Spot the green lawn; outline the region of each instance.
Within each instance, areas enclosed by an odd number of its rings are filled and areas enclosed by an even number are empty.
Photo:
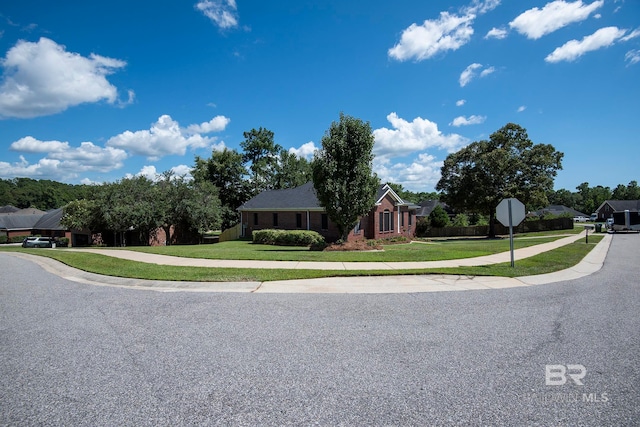
[[[344,262],[387,262],[430,261],[467,258],[489,255],[509,251],[509,239],[474,239],[472,240],[454,240],[443,242],[420,243],[385,245],[383,251],[373,252],[329,252],[311,251],[307,248],[297,247],[289,247],[254,244],[248,241],[232,241],[209,245],[192,245],[149,247],[128,247],[123,249],[158,254],[192,258],[217,259],[254,260]],[[515,240],[514,245],[516,249],[553,241],[562,237],[552,236],[536,239]]]
[[[575,265],[601,240],[603,236],[592,236],[588,245],[582,240],[524,260],[516,261],[515,268],[511,268],[509,263],[497,264],[489,266],[409,270],[343,271],[303,270],[276,270],[191,267],[164,266],[135,262],[95,254],[60,250],[47,250],[12,248],[3,249],[17,251],[53,258],[73,267],[94,273],[112,276],[156,280],[185,281],[265,281],[347,276],[365,276],[411,274],[456,274],[513,277],[540,274],[561,270]]]

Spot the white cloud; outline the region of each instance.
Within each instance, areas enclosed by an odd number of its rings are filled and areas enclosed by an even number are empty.
[[[191,172],[193,168],[192,166],[183,165],[179,165],[171,168],[171,173],[172,171],[174,175],[178,177],[183,177],[188,180],[190,180],[193,178],[191,174]]]
[[[134,174],[129,173],[125,174],[125,179],[130,179],[141,176],[146,178],[151,181],[156,181],[160,178],[154,165],[144,165],[138,173]]]
[[[215,117],[208,122],[204,122],[199,125],[194,124],[187,127],[187,131],[194,133],[204,133],[219,132],[224,130],[229,123],[230,119],[224,116],[219,115]]]
[[[67,52],[64,47],[47,38],[41,38],[37,43],[20,40],[7,53],[1,61],[4,73],[0,90],[0,117],[28,118],[54,114],[65,110],[70,107],[84,103],[92,103],[104,100],[112,104],[117,103],[117,88],[108,82],[106,76],[125,66],[127,62],[92,54],[88,58],[75,53]],[[132,91],[129,96],[132,102]]]
[[[479,124],[484,123],[487,117],[485,116],[472,115],[468,117],[461,116],[457,117],[449,124],[455,127],[465,126]]]
[[[289,153],[293,153],[299,157],[304,158],[308,160],[312,158],[316,150],[318,150],[314,142],[310,141],[297,148],[293,147],[289,149]]]
[[[527,107],[523,105],[519,107],[518,106],[517,112],[519,113],[525,111]]]
[[[493,38],[498,39],[503,39],[507,37],[508,33],[509,32],[505,29],[501,28],[496,28],[494,27],[486,34],[484,38],[487,39]]]
[[[627,41],[637,37],[640,36],[640,29],[635,29],[629,34],[621,38],[621,41]]]
[[[542,9],[535,7],[524,12],[509,23],[509,26],[530,39],[538,39],[545,35],[553,32],[570,24],[582,21],[588,18],[590,14],[599,8],[604,4],[604,0],[599,0],[587,5],[580,0],[569,2],[562,0],[557,0],[546,4]]]
[[[439,131],[436,123],[430,121],[419,117],[410,122],[398,117],[394,111],[388,115],[387,119],[391,124],[393,129],[384,128],[380,128],[373,131],[375,139],[374,152],[377,157],[382,157],[401,156],[432,148],[442,149],[452,152],[464,145],[468,142],[466,138],[456,134],[446,135]]]
[[[465,99],[461,99],[457,101],[456,102],[456,106],[460,107],[464,105],[465,105],[466,101]]]
[[[27,153],[47,153],[46,157],[40,160],[40,164],[45,164],[50,167],[55,164],[57,169],[81,172],[88,171],[99,171],[106,172],[123,167],[123,161],[128,157],[126,152],[120,149],[109,147],[104,148],[97,146],[90,142],[82,142],[79,147],[71,147],[68,142],[52,141],[41,141],[29,136],[27,136],[11,144],[10,149],[16,151]],[[24,164],[23,160],[20,164]]]
[[[496,71],[495,67],[491,66],[491,67],[485,69],[481,71],[480,76],[482,78],[483,78],[495,72]]]
[[[376,157],[374,160],[374,169],[382,182],[391,182],[403,185],[404,188],[410,191],[424,191],[426,188],[435,187],[441,176],[442,161],[437,161],[435,157],[426,153],[422,153],[412,160],[408,162],[403,162],[391,163],[389,159]]]
[[[472,25],[477,15],[485,13],[499,5],[499,0],[476,1],[469,6],[461,9],[459,14],[446,12],[441,12],[438,19],[426,20],[420,25],[413,23],[403,31],[399,42],[393,47],[388,50],[389,57],[401,61],[412,59],[420,61],[430,58],[440,53],[458,49],[469,41],[474,32]]]
[[[229,29],[238,26],[238,21],[237,6],[235,0],[201,0],[194,6],[200,11],[221,29]]]
[[[463,71],[460,75],[459,80],[460,86],[463,87],[465,86],[474,78],[475,74],[475,70],[482,67],[482,64],[477,63],[473,63],[468,66]]]
[[[640,62],[640,49],[634,49],[636,50],[631,50],[626,53],[625,56],[625,60],[629,62],[629,65],[635,64],[639,62]]]
[[[211,131],[213,125],[209,124],[215,120],[199,125],[192,125],[183,130],[169,115],[162,115],[148,130],[126,131],[109,139],[105,145],[127,150],[134,154],[146,156],[153,161],[167,155],[184,155],[187,149],[207,148],[212,147],[218,150],[225,146],[223,141],[215,145],[217,138],[203,136],[198,133],[193,133],[194,128]]]
[[[14,142],[9,146],[10,150],[28,153],[44,153],[62,151],[69,149],[69,142],[51,141],[41,141],[36,139],[31,136],[26,136]]]
[[[482,78],[488,76],[496,71],[495,67],[490,67],[486,68],[477,74],[477,71],[483,67],[482,64],[476,63],[472,63],[461,72],[459,79],[459,83],[461,87],[463,87],[470,83],[477,75]]]
[[[622,30],[615,27],[606,27],[598,30],[591,35],[584,37],[581,41],[575,40],[571,40],[556,49],[544,59],[547,62],[554,63],[562,61],[573,61],[588,52],[597,50],[612,45],[625,34],[626,30]]]
[[[67,142],[28,140],[24,137],[19,144],[14,143],[21,151],[30,152],[41,152],[47,147],[52,150],[36,163],[30,164],[22,155],[17,163],[0,162],[0,177],[11,178],[18,176],[36,178],[44,178],[58,180],[70,180],[78,177],[79,173],[91,171],[100,172],[108,172],[123,167],[123,162],[127,157],[127,153],[123,150],[109,147],[103,148],[97,146],[90,142],[84,142],[78,147],[70,147]]]

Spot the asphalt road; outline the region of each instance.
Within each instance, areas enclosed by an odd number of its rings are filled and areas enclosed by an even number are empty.
[[[0,254],[0,425],[490,425],[640,425],[640,235],[615,235],[603,270],[580,280],[533,287],[498,290],[384,295],[165,293],[77,284],[50,274],[30,262]],[[548,376],[546,365],[564,365],[566,375],[551,367]],[[571,375],[584,384],[576,386]]]

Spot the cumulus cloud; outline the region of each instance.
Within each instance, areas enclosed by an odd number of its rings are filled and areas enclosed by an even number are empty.
[[[519,107],[518,107],[517,111],[518,113],[521,112],[525,111],[527,107],[523,105]]]
[[[496,28],[494,27],[486,34],[484,38],[487,39],[495,38],[496,39],[503,39],[507,37],[508,33],[509,32],[505,29],[501,28]]]
[[[207,17],[217,26],[221,29],[230,29],[238,26],[238,21],[237,6],[235,0],[202,0],[195,5],[196,9],[203,13]]]
[[[312,158],[314,154],[318,149],[314,142],[310,141],[297,148],[293,147],[289,149],[289,153],[293,153],[299,157],[304,158],[308,160]]]
[[[224,148],[224,141],[216,144],[217,138],[203,136],[199,133],[193,133],[194,129],[212,131],[215,125],[211,125],[211,122],[225,121],[214,118],[212,121],[197,125],[192,125],[184,129],[180,127],[178,122],[173,120],[169,115],[162,115],[148,130],[126,131],[109,139],[106,146],[124,149],[134,154],[145,156],[154,161],[166,155],[184,155],[187,149],[208,148],[220,149]]]
[[[495,72],[495,67],[490,67],[483,69],[478,75],[477,71],[483,67],[483,65],[478,63],[472,63],[463,70],[459,78],[459,83],[461,87],[465,86],[478,76],[481,78],[485,77]]]
[[[44,178],[60,180],[72,179],[78,177],[79,173],[91,171],[98,172],[107,172],[121,168],[124,161],[128,156],[124,150],[108,147],[104,148],[97,146],[90,142],[84,142],[78,147],[71,147],[68,142],[52,141],[40,141],[32,137],[25,137],[11,144],[10,150],[28,153],[47,153],[45,157],[41,159],[36,163],[29,163],[22,154],[18,163],[0,162],[0,176],[8,178],[18,176]]]
[[[442,149],[452,152],[464,145],[468,142],[466,138],[456,134],[445,135],[438,129],[437,124],[426,119],[418,117],[411,122],[406,121],[393,112],[388,115],[387,120],[392,124],[392,129],[384,128],[380,128],[373,131],[375,139],[374,152],[377,157],[381,157],[402,156],[432,148]]]
[[[571,40],[556,49],[544,59],[546,62],[553,63],[564,61],[573,61],[588,52],[593,51],[610,46],[623,37],[627,30],[622,30],[615,27],[606,27],[598,30],[591,35],[585,37],[581,40]]]
[[[205,133],[219,132],[224,130],[229,123],[230,119],[224,116],[217,116],[207,122],[202,123],[198,125],[194,124],[187,127],[187,131],[194,133]]]
[[[94,103],[104,100],[111,104],[118,102],[118,90],[105,77],[126,66],[125,61],[92,54],[88,58],[75,53],[67,52],[65,47],[43,36],[38,42],[19,41],[7,53],[1,64],[4,70],[0,92],[0,117],[28,118],[49,115],[61,112],[72,106],[87,103]],[[129,91],[129,101],[133,100],[134,93]]]
[[[457,101],[456,102],[456,106],[460,107],[464,105],[465,105],[466,101],[465,99],[461,99]]]
[[[580,0],[569,2],[562,0],[557,0],[546,4],[542,9],[535,7],[524,12],[509,23],[510,27],[530,39],[538,39],[557,30],[573,23],[582,21],[588,18],[590,14],[599,8],[604,4],[604,0],[597,0],[590,4],[585,4]]]
[[[9,146],[10,150],[28,153],[42,153],[63,151],[69,149],[69,142],[51,141],[40,141],[31,136],[26,136],[14,142]]]
[[[424,191],[424,187],[435,187],[441,176],[441,169],[443,162],[437,160],[434,156],[424,153],[422,153],[412,160],[407,162],[398,162],[394,163],[386,158],[375,158],[373,166],[382,182],[391,182],[403,185],[404,188],[410,191]]]
[[[144,165],[138,173],[132,174],[129,173],[125,174],[125,178],[129,179],[141,176],[147,178],[148,180],[156,182],[162,179],[163,174],[157,171],[156,167],[153,165]],[[191,172],[192,168],[188,166],[184,165],[179,165],[173,167],[168,171],[172,173],[172,180],[181,177],[187,180],[193,179]]]
[[[487,116],[472,115],[468,117],[468,118],[464,116],[460,116],[455,118],[450,124],[455,127],[466,126],[470,125],[481,124],[485,122]]]
[[[403,61],[411,59],[421,61],[451,50],[455,51],[469,42],[474,32],[472,25],[476,17],[491,10],[499,5],[500,0],[491,0],[481,1],[475,0],[471,5],[461,9],[458,13],[441,12],[438,18],[424,21],[421,25],[414,23],[403,31],[399,42],[393,47],[388,50],[389,57],[399,61]]]

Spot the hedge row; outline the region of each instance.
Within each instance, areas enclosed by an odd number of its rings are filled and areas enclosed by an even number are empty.
[[[9,238],[6,236],[0,236],[0,244],[13,243],[21,243],[24,239],[27,236],[13,236]]]
[[[262,244],[266,244],[284,246],[311,246],[316,247],[325,245],[325,238],[315,231],[301,230],[287,230],[265,229],[263,230],[254,230],[252,233],[253,243]]]

